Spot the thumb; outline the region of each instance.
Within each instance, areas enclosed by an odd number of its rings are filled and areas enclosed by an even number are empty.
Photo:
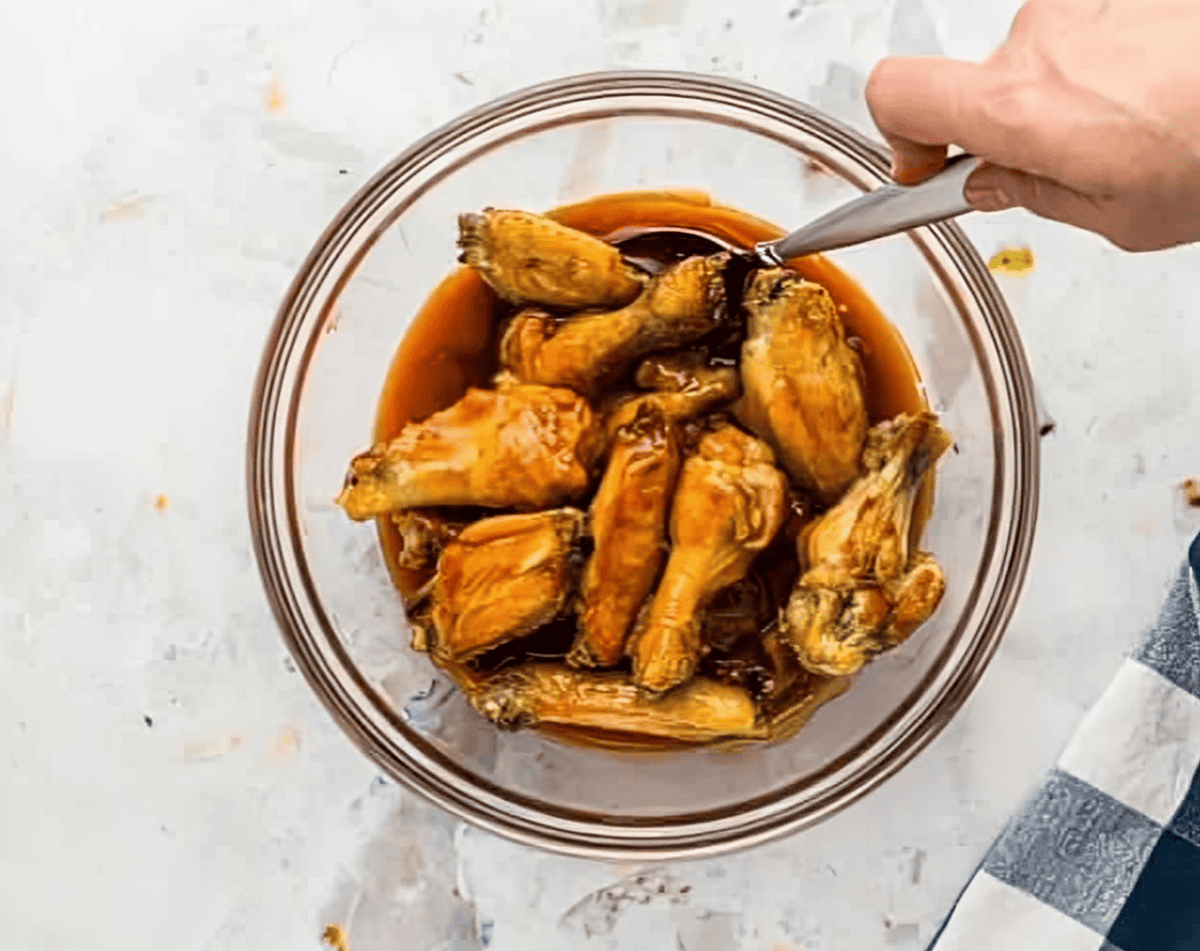
[[[963,195],[971,206],[980,211],[997,211],[1020,206],[1044,218],[1103,233],[1107,223],[1105,209],[1100,199],[1073,189],[1047,178],[985,163],[968,178]]]

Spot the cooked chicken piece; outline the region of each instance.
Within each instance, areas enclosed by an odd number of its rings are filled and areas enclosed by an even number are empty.
[[[740,382],[736,367],[708,365],[702,354],[684,353],[648,358],[638,368],[635,375],[636,386],[655,392],[643,394],[626,394],[606,410],[603,424],[609,441],[620,427],[627,425],[645,406],[656,405],[668,418],[680,423],[693,419],[737,398],[740,392]]]
[[[624,260],[617,249],[596,238],[531,212],[488,209],[481,214],[471,213],[459,215],[459,261],[477,270],[500,297],[514,304],[537,304],[574,310],[589,308],[614,308],[623,306],[640,295],[647,277]]]
[[[917,551],[910,560],[909,568],[905,575],[888,587],[889,597],[894,606],[879,636],[884,649],[897,645],[905,640],[933,614],[944,594],[946,581],[944,572],[930,553]]]
[[[396,566],[407,569],[434,569],[445,545],[459,535],[469,522],[445,518],[434,512],[418,510],[404,510],[390,516],[399,533],[401,544],[396,557]]]
[[[579,634],[568,660],[575,665],[608,667],[617,664],[623,654],[628,633],[638,612],[652,590],[666,556],[667,516],[680,466],[680,448],[674,424],[656,407],[647,407],[629,425],[618,430],[605,474],[591,506],[590,519],[595,548],[583,573]]]
[[[442,659],[463,660],[531,632],[552,620],[564,609],[574,581],[576,543],[583,529],[584,513],[570,507],[538,513],[498,516],[477,521],[463,530],[443,551],[431,586],[433,653]]]
[[[729,255],[724,253],[707,257],[689,257],[656,276],[636,300],[617,310],[558,319],[540,310],[528,309],[515,315],[505,332],[500,345],[500,364],[525,382],[569,387],[582,394],[592,394],[621,375],[635,359],[657,349],[676,347],[694,341],[718,325],[724,314],[725,289],[722,274]]]
[[[920,552],[910,555],[909,540],[913,503],[924,478],[952,443],[931,412],[901,416],[872,427],[863,456],[866,472],[836,505],[810,524],[799,538],[798,549],[804,571],[786,610],[785,635],[808,670],[833,675],[854,674],[873,655],[901,642],[934,611],[944,591],[944,575],[931,556]]]
[[[671,552],[657,592],[637,624],[630,646],[635,683],[652,692],[662,692],[690,678],[704,648],[701,633],[704,610],[717,592],[743,577],[755,555],[770,543],[784,521],[787,493],[785,476],[775,467],[773,454],[767,445],[724,423],[702,437],[695,454],[685,461],[673,500],[670,521]]]
[[[336,500],[351,518],[358,520],[407,508],[446,505],[468,505],[532,509],[553,506],[578,499],[587,491],[590,468],[602,443],[599,428],[587,402],[569,390],[530,385],[494,391],[470,389],[459,402],[419,423],[409,423],[391,443],[381,444],[352,460],[343,490]]]
[[[703,352],[693,351],[681,351],[673,353],[652,356],[642,361],[635,372],[635,383],[640,389],[666,393],[696,393],[715,389],[725,392],[739,389],[735,366],[711,364]]]
[[[846,341],[844,329],[835,305],[825,289],[786,269],[761,270],[752,281],[744,301],[749,325],[742,353],[741,369],[743,397],[735,411],[740,421],[774,447],[782,464],[796,484],[814,493],[826,502],[834,502],[856,477],[868,423],[863,392],[864,379],[859,357]]]
[[[952,444],[952,437],[940,426],[934,413],[902,414],[871,428],[862,456],[867,471],[835,506],[811,523],[802,534],[798,547],[806,582],[815,587],[852,588],[862,579],[884,584],[897,580],[909,565],[909,531],[914,503],[923,479]]]
[[[690,742],[707,742],[725,738],[763,738],[766,732],[759,722],[755,704],[743,689],[698,677],[663,698],[650,699],[623,674],[586,672],[555,664],[529,663],[497,674],[480,689],[467,693],[475,708],[497,723],[508,725],[558,724]]]

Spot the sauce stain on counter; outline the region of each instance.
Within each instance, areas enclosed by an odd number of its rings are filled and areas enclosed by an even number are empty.
[[[1032,250],[1027,248],[1009,248],[1001,251],[991,258],[988,263],[989,270],[994,273],[1005,273],[1019,275],[1026,274],[1035,267],[1035,259]]]
[[[12,422],[15,408],[16,388],[14,383],[6,388],[3,396],[0,400],[0,439],[7,439],[12,432]]]
[[[100,218],[102,222],[107,222],[138,217],[144,212],[146,206],[153,200],[151,196],[132,192],[108,205],[101,213]]]
[[[286,107],[286,95],[281,81],[278,76],[272,74],[265,90],[264,99],[267,110],[273,114],[281,114]]]
[[[1200,478],[1192,477],[1184,480],[1180,485],[1182,491],[1186,502],[1189,507],[1196,508],[1200,508]]]
[[[280,730],[273,741],[268,759],[271,765],[278,766],[282,765],[292,758],[300,749],[300,733],[298,728],[292,724]]]
[[[243,741],[242,736],[236,733],[223,737],[216,737],[192,740],[185,744],[182,755],[184,762],[193,762],[216,759],[228,754],[241,746]]]
[[[324,930],[322,935],[323,941],[336,951],[351,951],[349,940],[345,931],[340,925],[334,924],[330,924]]]
[[[169,497],[165,494],[158,494],[155,498],[153,504],[154,509],[160,513],[165,513],[169,508],[170,502]]]

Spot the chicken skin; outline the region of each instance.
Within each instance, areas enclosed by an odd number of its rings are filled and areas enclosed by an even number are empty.
[[[716,327],[724,315],[725,288],[722,273],[729,256],[723,253],[707,257],[689,257],[656,276],[637,299],[618,310],[586,314],[560,319],[538,309],[521,311],[512,319],[500,343],[500,364],[522,381],[569,388],[589,396],[624,373],[636,359],[658,349],[677,347],[697,339]]]
[[[694,419],[736,399],[740,393],[740,381],[736,367],[709,364],[702,353],[685,352],[648,358],[640,364],[635,374],[635,383],[641,389],[653,392],[624,394],[604,411],[603,426],[609,443],[618,429],[629,424],[645,407],[653,406],[674,422],[681,423]]]
[[[583,530],[584,514],[576,509],[564,508],[536,513],[497,516],[474,522],[444,547],[439,560],[437,573],[429,589],[432,602],[428,623],[432,628],[432,651],[438,659],[461,661],[531,632],[552,620],[563,611],[574,588],[576,544]]]
[[[540,215],[522,211],[487,209],[481,214],[470,213],[459,215],[459,261],[477,270],[502,299],[518,305],[532,304],[572,310],[621,307],[633,301],[642,291],[647,277],[624,260],[617,249],[605,242]]]
[[[598,424],[587,403],[569,390],[532,385],[508,387],[499,391],[470,389],[459,402],[419,423],[409,423],[394,440],[352,459],[343,490],[336,500],[355,521],[408,508],[447,505],[471,505],[498,508],[536,509],[559,505],[579,499],[588,489],[590,470],[602,442]]]
[[[578,636],[568,660],[576,666],[614,667],[623,655],[627,636],[638,612],[651,592],[666,557],[667,516],[682,459],[675,425],[655,406],[646,406],[630,424],[618,429],[611,449],[608,466],[591,507],[590,522],[595,547],[583,573]]]
[[[809,671],[844,676],[858,671],[870,657],[905,640],[934,611],[944,592],[946,578],[930,554],[910,553],[909,540],[914,502],[925,476],[952,444],[932,413],[902,415],[871,428],[863,455],[865,473],[839,502],[807,527],[797,542],[803,573],[786,609],[784,635]]]
[[[864,377],[859,357],[846,341],[844,329],[833,300],[824,288],[782,268],[760,271],[751,282],[744,304],[748,319],[747,337],[743,345],[741,367],[743,395],[736,411],[739,420],[771,445],[794,482],[827,503],[834,502],[856,477],[868,423],[863,389]]]
[[[631,637],[634,681],[649,692],[661,693],[690,678],[704,649],[701,633],[704,612],[715,593],[744,577],[755,555],[768,545],[783,524],[787,497],[786,480],[767,445],[726,423],[718,426],[701,438],[696,453],[685,461],[672,504],[670,520],[671,551],[660,585]]]

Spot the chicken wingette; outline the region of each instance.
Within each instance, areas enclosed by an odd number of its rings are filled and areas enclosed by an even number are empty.
[[[640,294],[648,278],[624,260],[617,249],[596,238],[532,212],[488,209],[481,214],[469,213],[459,215],[460,262],[476,269],[501,298],[511,303],[542,305],[572,310],[622,307]]]
[[[857,476],[868,423],[863,388],[863,372],[858,355],[849,345],[836,307],[827,290],[789,270],[775,269],[760,271],[752,281],[744,302],[748,323],[740,367],[743,394],[736,411],[739,420],[773,447],[780,461],[796,484],[828,503],[835,501]]]
[[[569,390],[520,384],[495,391],[470,389],[460,401],[420,423],[409,423],[396,438],[354,458],[337,501],[351,518],[358,520],[414,507],[469,505],[497,508],[538,509],[578,500],[588,489],[591,466],[603,440],[595,417],[585,400]]]
[[[872,656],[903,641],[932,614],[944,593],[945,579],[941,569],[927,552],[910,552],[909,541],[914,503],[924,478],[951,445],[951,439],[931,412],[900,416],[871,428],[863,455],[865,473],[834,506],[809,525],[797,540],[802,574],[786,609],[784,635],[808,670],[835,676],[856,673]]]

